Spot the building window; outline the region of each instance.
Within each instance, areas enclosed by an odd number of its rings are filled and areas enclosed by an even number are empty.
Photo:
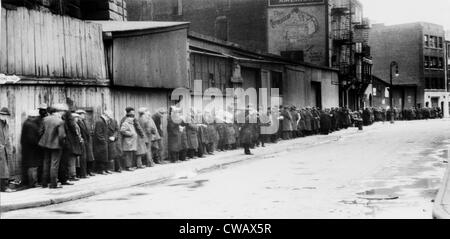
[[[434,68],[433,69],[437,68],[438,63],[437,62],[437,58],[436,57],[432,57],[431,66],[430,68]]]
[[[425,68],[429,68],[430,66],[430,57],[426,56],[425,55],[424,66]]]
[[[424,37],[424,43],[426,47],[429,47],[429,37],[430,36],[426,35]]]
[[[439,48],[443,49],[443,39],[444,38],[440,37],[437,39],[439,40],[438,45],[439,43]]]
[[[443,69],[444,67],[443,62],[443,58],[439,58],[438,61],[438,67],[439,69]]]
[[[431,85],[430,82],[430,78],[425,78],[425,87],[426,89],[430,89]]]

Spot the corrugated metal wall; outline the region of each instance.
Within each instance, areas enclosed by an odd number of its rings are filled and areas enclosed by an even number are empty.
[[[48,12],[32,10],[20,7],[15,10],[11,10],[1,9],[1,26],[0,65],[0,73],[14,75],[37,77],[62,78],[93,79],[106,79],[106,68],[101,26],[96,24],[84,22],[80,20],[65,16],[54,15]]]
[[[0,106],[9,108],[12,114],[10,124],[10,131],[13,147],[13,156],[10,165],[13,176],[20,176],[21,172],[20,138],[22,125],[27,117],[27,112],[37,108],[42,103],[46,103],[50,105],[57,103],[65,103],[67,100],[72,101],[75,108],[92,108],[94,119],[99,116],[104,108],[111,108],[110,91],[108,87],[85,87],[49,86],[7,85],[0,86]]]

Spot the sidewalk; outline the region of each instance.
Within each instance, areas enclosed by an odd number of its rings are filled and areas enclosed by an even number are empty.
[[[282,141],[277,144],[269,144],[264,148],[257,148],[251,151],[255,154],[251,156],[244,155],[241,149],[232,151],[222,152],[218,152],[213,156],[207,156],[206,158],[196,159],[185,162],[174,164],[157,165],[156,167],[142,169],[132,172],[124,172],[120,174],[101,175],[78,181],[72,186],[65,186],[61,189],[56,190],[37,188],[11,193],[0,193],[0,211],[4,212],[16,210],[46,206],[75,200],[89,197],[107,192],[123,189],[139,185],[146,184],[157,183],[172,179],[187,177],[200,173],[221,168],[230,165],[254,159],[260,159],[286,150],[318,145],[340,140],[344,138],[364,134],[379,127],[384,127],[376,124],[371,127],[366,127],[364,131],[360,131],[356,128],[351,128],[334,133],[326,136],[320,135],[286,141]]]
[[[435,200],[433,212],[433,218],[436,219],[450,219],[450,165],[449,165],[441,187]]]

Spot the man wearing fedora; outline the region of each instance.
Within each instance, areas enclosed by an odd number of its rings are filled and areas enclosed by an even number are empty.
[[[10,116],[10,112],[8,108],[5,107],[0,110],[0,186],[1,192],[10,192],[14,191],[8,187],[10,177],[9,168],[8,164],[10,160],[12,155],[11,148],[11,144],[9,136],[9,128],[8,121]]]

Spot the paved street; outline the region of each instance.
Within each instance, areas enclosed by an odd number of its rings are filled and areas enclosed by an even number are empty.
[[[144,185],[108,193],[81,200],[40,208],[2,213],[1,218],[431,218],[433,200],[439,187],[449,159],[450,139],[450,120],[431,120],[428,121],[398,122],[394,125],[379,123],[367,128],[362,132],[356,132],[342,137],[336,137],[335,141],[313,146],[292,148],[220,169],[195,175],[186,175],[178,179],[158,184]],[[314,137],[297,140],[312,140]]]

